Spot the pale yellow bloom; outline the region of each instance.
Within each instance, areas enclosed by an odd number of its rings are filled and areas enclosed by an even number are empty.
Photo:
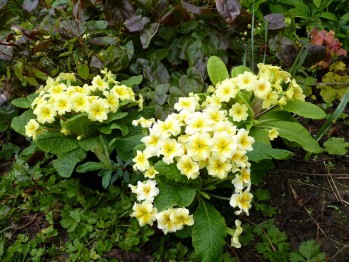
[[[175,232],[176,230],[176,228],[173,220],[171,218],[172,213],[173,215],[174,209],[172,208],[164,211],[160,212],[156,215],[157,223],[159,229],[163,230],[164,234],[166,234],[169,232]]]
[[[181,173],[181,174],[186,176],[189,179],[196,179],[199,175],[199,166],[197,162],[193,161],[191,157],[187,155],[183,155],[178,161],[177,163],[177,167]]]
[[[215,95],[219,98],[221,102],[229,102],[231,98],[235,98],[239,90],[238,88],[231,79],[226,79],[216,85]]]
[[[208,162],[209,162],[209,165],[207,166],[208,174],[214,177],[216,177],[220,179],[225,179],[230,171],[231,171],[232,166],[230,162],[228,161],[221,161],[221,160],[217,158],[211,157]]]
[[[145,224],[153,225],[153,221],[157,220],[156,219],[157,209],[153,207],[152,203],[148,202],[149,201],[145,201],[139,204],[137,203],[134,203],[133,207],[133,211],[134,211],[131,215],[131,217],[135,217],[139,222],[139,224],[141,227],[147,225]]]
[[[248,116],[249,116],[248,112],[248,108],[245,104],[235,103],[235,105],[234,103],[229,111],[229,114],[235,122],[239,122],[247,120]]]
[[[109,111],[109,107],[108,103],[104,100],[100,99],[96,99],[89,103],[87,107],[88,118],[92,121],[97,121],[102,122],[108,118],[107,115]]]
[[[240,129],[237,133],[237,141],[240,146],[245,150],[249,151],[253,150],[252,144],[256,141],[255,140],[253,137],[248,136],[249,132],[244,129]]]
[[[170,219],[172,220],[176,230],[182,230],[185,225],[190,226],[191,226],[194,224],[193,215],[189,215],[189,210],[185,208],[177,208],[173,210],[173,211],[170,215]]]
[[[277,129],[276,128],[272,128],[272,129],[268,131],[268,134],[269,138],[271,141],[278,137],[279,133]]]
[[[151,179],[155,178],[156,175],[160,173],[153,167],[155,166],[150,166],[150,168],[145,171],[144,176],[148,178],[152,178]]]
[[[135,158],[133,158],[133,162],[135,163],[133,166],[134,170],[138,170],[142,172],[143,172],[149,169],[150,168],[150,164],[148,160],[148,159],[150,156],[148,152],[147,151],[143,151],[137,150],[137,154]]]
[[[162,142],[160,150],[157,153],[158,156],[163,155],[163,156],[162,160],[167,164],[173,163],[174,161],[174,157],[180,156],[183,155],[183,149],[179,143],[174,139],[166,139],[166,140]]]
[[[237,84],[240,89],[244,89],[248,91],[254,90],[256,84],[257,78],[257,76],[251,72],[245,71],[244,73],[237,76],[236,78]]]
[[[241,226],[241,220],[240,222],[237,218],[235,221],[235,223],[236,229],[233,236],[232,237],[231,242],[231,246],[236,248],[240,248],[241,247],[241,243],[239,241],[239,236],[242,234],[243,230]]]
[[[117,112],[117,111],[119,107],[119,101],[118,97],[114,92],[104,91],[103,93],[105,97],[105,100],[106,102],[109,106],[110,111],[114,113]]]
[[[100,75],[98,75],[94,77],[91,83],[92,84],[91,89],[91,91],[100,90],[100,91],[104,91],[109,88],[108,83],[103,80]]]
[[[71,103],[73,111],[78,113],[81,112],[86,112],[87,106],[89,102],[88,99],[87,95],[82,93],[74,93],[70,98]]]
[[[261,79],[257,80],[255,85],[254,92],[255,97],[259,98],[260,99],[264,100],[267,96],[272,90],[270,82],[264,79]]]
[[[212,156],[216,158],[221,160],[223,162],[227,159],[231,159],[233,155],[237,149],[237,141],[235,137],[236,136],[231,136],[231,135],[224,131],[222,132],[218,132],[214,134],[212,141],[213,141],[212,150]]]
[[[249,210],[251,207],[251,201],[253,197],[253,195],[248,191],[250,190],[244,190],[246,191],[241,191],[232,195],[230,200],[230,204],[233,208],[238,207],[240,210],[234,213],[239,214],[243,211],[249,216]]]
[[[56,112],[57,110],[58,115],[63,115],[67,112],[71,112],[72,108],[71,102],[69,96],[64,94],[60,94],[55,96],[55,102],[54,104]]]
[[[37,133],[38,128],[39,130],[39,125],[35,119],[30,119],[26,125],[25,128],[25,132],[26,136],[35,138],[35,137]]]
[[[187,154],[192,157],[192,159],[196,161],[205,160],[210,156],[210,152],[212,143],[210,136],[208,133],[195,133],[195,134],[189,137],[188,138],[188,143],[186,146],[187,150]]]
[[[47,105],[43,104],[45,105],[39,105],[34,111],[34,113],[35,115],[36,113],[38,122],[43,124],[46,123],[52,123],[55,121],[55,117],[57,114],[56,112],[51,105]]]

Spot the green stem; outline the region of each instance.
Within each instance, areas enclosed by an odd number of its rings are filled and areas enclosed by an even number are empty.
[[[208,194],[209,196],[217,199],[230,201],[232,199],[225,197],[223,197],[212,194]]]

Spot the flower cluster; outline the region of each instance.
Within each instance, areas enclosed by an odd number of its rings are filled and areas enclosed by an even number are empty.
[[[287,72],[280,69],[280,67],[267,65],[261,63],[258,64],[259,72],[257,75],[247,71],[234,78],[227,79],[217,84],[215,88],[213,99],[217,99],[223,102],[228,102],[232,99],[235,99],[237,95],[240,91],[245,90],[251,94],[258,100],[262,102],[261,108],[268,109],[273,106],[278,105],[282,106],[291,100],[304,100],[305,96],[300,86],[296,83],[295,79],[291,79],[291,75]],[[230,110],[230,114],[235,122],[238,122],[246,120],[248,116],[248,108],[245,104],[235,103]]]
[[[155,220],[157,221],[158,228],[162,230],[166,234],[169,232],[174,232],[183,229],[184,225],[190,226],[194,223],[192,215],[189,215],[189,210],[185,208],[170,208],[161,212],[157,212],[159,211],[153,205],[154,198],[159,194],[159,190],[155,181],[150,179],[142,182],[140,180],[137,185],[138,186],[129,185],[133,193],[135,193],[137,197],[138,202],[134,203],[133,208],[133,212],[130,216],[137,218],[141,227],[147,224],[152,225]]]
[[[31,119],[25,127],[26,136],[35,138],[39,131],[40,124],[52,124],[58,120],[63,123],[70,118],[78,114],[85,113],[90,121],[95,121],[102,122],[108,119],[108,114],[117,112],[120,106],[131,102],[135,102],[135,94],[131,88],[121,84],[115,80],[115,76],[105,70],[101,70],[102,76],[98,75],[94,77],[90,85],[86,84],[82,86],[76,85],[76,79],[74,73],[61,73],[56,79],[48,78],[45,86],[41,86],[37,92],[38,95],[32,103],[33,112],[36,116],[36,119]],[[62,127],[61,132],[66,135],[70,132]]]
[[[255,108],[268,109],[275,105],[283,106],[290,100],[298,99],[303,101],[305,97],[301,88],[289,74],[278,67],[263,64],[259,64],[259,73],[256,75],[250,72],[245,72],[236,77],[223,80],[207,91],[212,95],[207,94],[200,96],[192,93],[187,97],[181,97],[174,106],[176,112],[171,114],[163,121],[153,119],[149,121],[143,119],[133,122],[148,129],[148,134],[140,140],[145,146],[145,150],[137,150],[134,162],[133,168],[143,173],[148,182],[156,180],[159,173],[154,166],[156,162],[161,161],[169,165],[175,165],[181,174],[189,180],[193,180],[198,178],[216,180],[231,180],[234,187],[229,203],[235,209],[236,216],[244,212],[248,216],[253,196],[250,192],[251,185],[250,172],[251,165],[248,161],[247,152],[253,150],[252,146],[255,140],[244,127],[244,121],[254,118]],[[145,225],[145,215],[149,225],[158,220],[158,225],[165,233],[172,232],[181,228],[174,226],[174,209],[179,210],[179,208],[173,208],[159,213],[150,201],[146,200],[140,204],[135,203],[133,216],[139,220],[140,225]],[[241,247],[238,238],[242,232],[241,221],[235,220],[236,230],[227,231],[232,237],[232,246]],[[267,133],[272,141],[278,136],[278,130],[274,128]],[[131,186],[133,192],[137,194],[139,201],[146,199],[139,191],[135,186]],[[188,210],[184,209],[184,216],[188,217]],[[193,224],[192,216],[188,224]],[[249,99],[242,99],[242,94]],[[138,208],[144,209],[139,213]],[[158,190],[156,194],[162,194]]]

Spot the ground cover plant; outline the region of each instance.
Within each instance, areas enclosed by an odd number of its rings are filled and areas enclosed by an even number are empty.
[[[0,260],[6,261],[348,261],[348,253],[348,3],[344,1],[166,1],[24,0],[4,1],[0,2],[0,17],[4,22],[0,28],[0,125],[1,137],[0,160]]]

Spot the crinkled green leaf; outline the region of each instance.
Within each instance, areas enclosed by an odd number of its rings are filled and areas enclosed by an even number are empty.
[[[155,168],[159,173],[159,175],[161,175],[167,178],[168,179],[179,182],[187,183],[188,182],[188,178],[180,173],[175,163],[167,164],[162,161],[158,161],[154,166]]]
[[[229,74],[225,64],[224,63],[219,57],[215,56],[211,56],[208,60],[207,67],[208,74],[211,81],[214,85],[228,78],[229,78]]]
[[[44,151],[50,153],[56,154],[60,154],[65,153],[74,149],[78,147],[79,145],[78,141],[69,137],[62,135],[64,134],[58,133],[44,132],[40,134],[39,134],[36,139],[35,141],[39,148]]]
[[[24,136],[26,136],[25,133],[25,126],[31,118],[32,119],[36,119],[36,116],[34,115],[32,110],[27,110],[19,116],[18,117],[14,117],[11,123],[11,128],[15,130],[18,133]]]
[[[167,180],[159,184],[159,189],[161,193],[156,197],[155,202],[155,207],[159,210],[157,211],[162,211],[169,208],[177,206],[178,207],[186,207],[190,205],[193,201],[195,197],[196,193],[196,188],[191,185],[180,183],[171,180]]]
[[[299,145],[305,150],[312,153],[321,153],[323,150],[317,142],[303,126],[297,122],[281,121],[265,121],[258,126],[268,129],[276,128],[279,133],[279,136],[288,140],[292,142],[296,142]]]
[[[347,154],[349,145],[348,141],[347,143],[344,138],[336,137],[330,137],[323,145],[325,149],[329,154],[336,155],[343,155]]]
[[[294,154],[288,150],[278,149],[273,148],[269,145],[264,143],[259,142],[255,142],[253,145],[253,150],[247,153],[247,154],[249,161],[258,162],[265,159],[274,159],[285,160],[289,158]]]
[[[322,109],[315,105],[311,103],[299,100],[294,100],[296,101],[290,101],[285,105],[283,106],[283,110],[297,114],[306,118],[317,119],[322,119],[326,117],[326,114]]]
[[[196,255],[200,257],[202,261],[209,261],[218,262],[222,255],[223,246],[225,245],[226,227],[225,220],[215,208],[203,200],[201,200],[197,209],[194,215],[194,220],[195,222],[192,231],[192,241],[195,251]]]
[[[136,135],[134,136],[130,136],[121,138],[117,138],[112,141],[113,145],[110,145],[110,147],[114,147],[116,150],[118,155],[122,160],[126,161],[132,159],[134,156],[134,149],[137,145],[141,144],[140,140],[142,139],[143,135]]]
[[[86,113],[81,113],[72,117],[62,124],[62,127],[70,131],[75,134],[82,136],[87,136],[89,132],[91,132],[90,124],[91,125],[92,124],[90,120],[88,118],[88,114]]]
[[[60,154],[58,156],[53,162],[53,165],[60,176],[67,178],[70,177],[73,172],[76,165],[78,163],[83,160],[86,156],[86,152],[82,149],[81,148],[77,148],[73,150],[66,153]]]
[[[232,68],[231,72],[231,76],[232,78],[236,77],[240,74],[243,74],[245,71],[252,72],[250,68],[246,67],[247,66],[239,65],[241,66],[237,66],[233,68]]]
[[[128,79],[121,81],[121,84],[131,87],[134,85],[142,84],[141,83],[143,79],[143,76],[141,75],[137,75],[139,76],[133,76]]]

